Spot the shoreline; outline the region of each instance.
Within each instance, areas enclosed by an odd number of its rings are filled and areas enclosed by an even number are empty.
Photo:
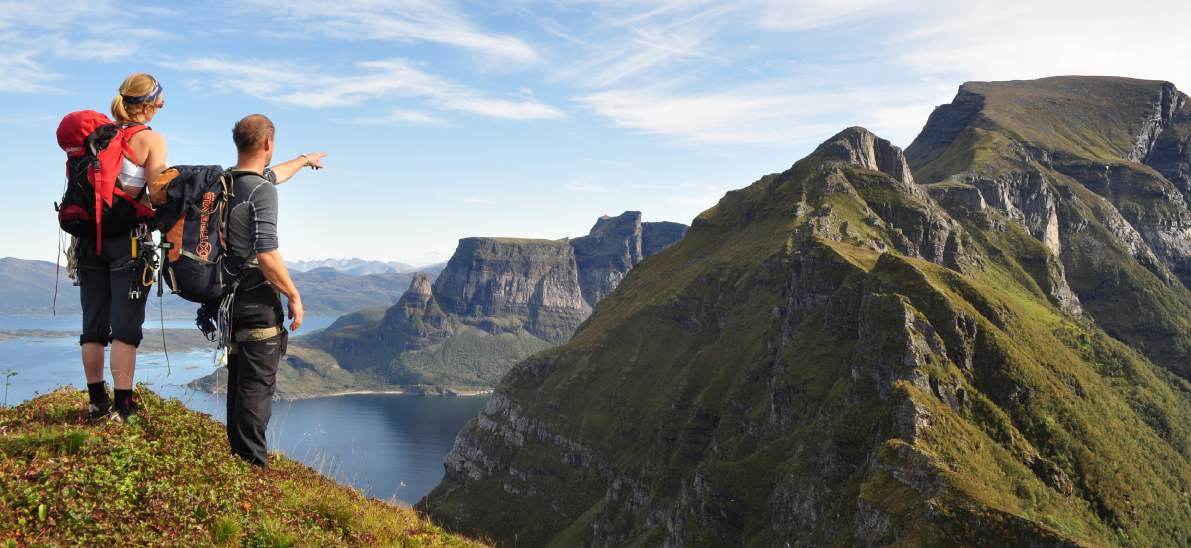
[[[411,391],[398,389],[390,390],[350,390],[321,394],[285,396],[278,397],[284,401],[290,401],[358,395],[396,395],[419,396],[448,397],[472,397],[489,395],[493,394],[493,389],[459,391],[455,390],[448,390],[441,392]]]
[[[489,396],[495,391],[491,388],[481,389],[463,389],[441,388],[428,390],[395,388],[393,389],[361,389],[347,390],[325,393],[299,394],[278,394],[277,398],[281,401],[292,401],[360,395],[394,395],[417,396],[446,397],[466,397]],[[186,385],[180,385],[205,394],[226,394],[226,388],[217,391],[210,391]]]

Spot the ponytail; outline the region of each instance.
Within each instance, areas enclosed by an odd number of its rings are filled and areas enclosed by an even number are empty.
[[[121,94],[117,94],[112,101],[111,106],[111,113],[117,122],[125,122],[134,121],[128,112],[124,104],[123,96]]]

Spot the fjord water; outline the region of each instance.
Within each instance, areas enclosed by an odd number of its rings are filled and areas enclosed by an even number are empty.
[[[362,394],[327,398],[275,402],[268,432],[270,449],[280,451],[345,484],[349,484],[374,497],[413,503],[435,486],[443,475],[442,459],[449,451],[459,429],[485,405],[487,397],[441,397]],[[84,388],[76,338],[70,336],[0,340],[0,372],[11,369],[18,373],[9,379],[7,402],[11,406],[63,385]],[[225,416],[225,396],[194,391],[183,386],[188,382],[212,371],[211,351],[171,352],[169,366],[163,354],[143,354],[138,361],[137,381],[145,383],[162,396],[178,398],[190,408],[208,414],[222,423]],[[78,328],[78,317],[0,316],[0,330],[34,329],[65,331]],[[302,331],[326,327],[334,318],[309,317]],[[186,321],[166,321],[166,328],[193,327]],[[156,326],[155,322],[146,322],[147,328]],[[105,374],[111,384],[110,371]]]

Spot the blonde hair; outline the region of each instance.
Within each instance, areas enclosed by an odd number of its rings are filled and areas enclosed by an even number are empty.
[[[126,78],[121,85],[118,93],[112,101],[111,106],[111,113],[118,123],[141,122],[146,122],[146,110],[153,104],[149,102],[135,104],[125,104],[125,97],[141,97],[151,94],[159,84],[153,76],[146,73],[134,73]]]

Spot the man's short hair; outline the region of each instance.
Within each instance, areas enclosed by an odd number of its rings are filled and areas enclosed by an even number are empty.
[[[236,123],[233,129],[233,139],[239,153],[249,153],[254,152],[262,148],[267,140],[274,137],[275,127],[269,118],[261,114],[253,114],[243,118]]]

